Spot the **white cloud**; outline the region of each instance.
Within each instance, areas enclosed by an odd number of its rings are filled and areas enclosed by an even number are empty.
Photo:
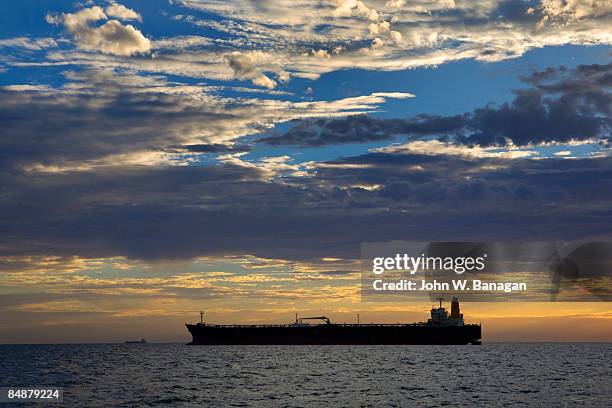
[[[232,69],[237,78],[246,79],[254,77],[258,75],[271,58],[270,54],[259,51],[241,52],[235,51],[224,56],[228,64]]]
[[[559,17],[571,19],[580,19],[590,17],[597,17],[612,13],[612,0],[542,0],[542,9],[547,16],[554,18]]]
[[[296,176],[303,176],[308,174],[303,172],[300,164],[290,164],[291,157],[287,156],[263,157],[258,162],[254,162],[243,160],[241,157],[247,153],[235,153],[233,154],[222,155],[217,158],[222,162],[241,167],[256,169],[260,170],[263,177],[267,179],[270,179],[281,174],[290,174]]]
[[[75,13],[66,13],[59,16],[47,15],[47,22],[55,24],[63,24],[68,31],[74,38],[78,46],[83,49],[91,51],[100,51],[104,53],[122,56],[128,56],[140,53],[146,53],[150,51],[151,47],[150,40],[145,37],[139,30],[130,25],[124,25],[117,20],[109,20],[101,26],[92,26],[91,24],[98,21],[109,19],[102,8],[98,6],[93,7],[84,9]],[[114,12],[118,11],[111,9]]]
[[[369,32],[371,36],[376,36],[380,34],[381,33],[389,32],[390,30],[390,23],[386,21],[381,21],[383,22],[374,23],[370,23],[369,26]]]
[[[356,16],[367,19],[373,21],[377,21],[379,17],[379,13],[374,9],[367,6],[361,1],[355,0],[333,0],[336,7],[333,14],[338,17],[347,17]]]
[[[271,89],[277,85],[276,81],[269,78],[264,72],[278,72],[280,82],[285,82],[289,77],[287,73],[279,68],[279,66],[272,62],[274,60],[273,56],[269,53],[258,51],[240,52],[236,51],[225,55],[224,58],[236,77],[241,80],[250,79],[253,84]]]
[[[377,37],[372,41],[371,48],[373,49],[377,49],[382,48],[385,44],[384,40],[378,37]]]
[[[177,21],[222,33],[218,36],[186,36],[166,37],[150,43],[135,29],[129,30],[119,22],[96,27],[90,23],[109,16],[99,7],[92,7],[73,14],[49,17],[50,21],[65,23],[81,49],[99,49],[107,54],[84,53],[77,50],[54,50],[48,53],[46,60],[34,62],[25,58],[19,64],[84,65],[107,68],[123,68],[140,72],[187,76],[223,81],[237,78],[253,82],[265,89],[285,83],[291,78],[315,79],[323,74],[349,68],[390,71],[437,65],[467,59],[490,62],[519,57],[530,49],[571,44],[612,44],[611,15],[606,11],[611,0],[592,2],[585,0],[546,0],[551,17],[541,20],[532,15],[545,12],[542,5],[529,16],[527,4],[522,17],[506,18],[500,10],[502,0],[466,0],[456,3],[452,0],[414,0],[409,2],[377,0],[330,0],[316,4],[306,0],[263,0],[256,2],[248,0],[173,0],[184,7],[180,15],[170,16]],[[154,50],[152,58],[130,59],[114,57],[150,50]],[[214,19],[202,19],[188,13],[191,8],[215,15]],[[129,48],[123,38],[134,40]],[[15,63],[14,58],[3,62],[7,65]],[[371,20],[372,10],[376,10],[377,18]],[[581,18],[566,18],[566,14]],[[108,37],[118,37],[116,42]]]
[[[373,43],[373,48],[380,48],[385,42],[380,38],[383,37],[390,40],[395,43],[399,43],[403,40],[403,36],[400,32],[392,30],[390,22],[386,21],[382,21],[375,23],[371,23],[369,26],[369,32],[370,36],[375,37],[375,40],[378,39],[374,45]]]
[[[503,14],[503,0],[414,0],[410,1],[396,0],[331,0],[324,2],[310,2],[302,0],[264,0],[257,2],[243,0],[221,1],[175,0],[184,6],[218,15],[221,19],[214,22],[182,17],[186,21],[226,32],[233,39],[248,38],[249,52],[256,49],[274,56],[284,71],[292,73],[292,77],[312,79],[322,74],[348,68],[355,68],[390,71],[425,66],[432,66],[464,59],[494,62],[521,56],[530,49],[571,44],[612,44],[612,32],[605,28],[612,23],[608,10],[611,0],[544,0],[551,14],[569,13],[574,17],[560,25],[551,20],[541,22],[528,14],[529,4],[524,4],[523,17]],[[312,50],[327,50],[332,57],[312,59]],[[328,29],[320,31],[320,25],[326,25]],[[331,53],[335,48],[343,51]],[[538,8],[542,12],[544,6]]]
[[[294,108],[303,109],[305,113],[299,118],[326,116],[330,117],[339,116],[346,116],[352,114],[358,114],[376,111],[378,106],[384,103],[388,99],[407,99],[415,96],[409,93],[402,93],[398,92],[386,93],[379,92],[357,97],[351,97],[333,101],[324,101],[298,102],[293,104]]]
[[[27,50],[36,51],[56,47],[58,43],[52,38],[37,38],[17,37],[12,38],[0,39],[0,48],[5,47],[22,48]]]
[[[390,153],[406,153],[428,155],[433,156],[437,155],[460,156],[475,158],[499,158],[512,159],[525,158],[538,155],[538,152],[530,150],[522,150],[514,148],[503,149],[495,148],[485,148],[478,146],[467,146],[441,142],[442,141],[432,140],[424,141],[420,140],[418,141],[413,141],[403,144],[375,149],[372,151]]]
[[[50,91],[53,89],[47,85],[42,85],[22,84],[16,84],[12,85],[8,85],[0,87],[2,89],[11,91],[24,92],[45,92]]]
[[[124,20],[133,20],[142,21],[142,18],[139,13],[120,4],[113,2],[108,5],[105,9],[107,16],[116,18]]]
[[[264,74],[260,74],[252,79],[252,83],[255,85],[268,88],[268,89],[272,89],[276,87],[276,82],[265,75]]]
[[[290,78],[290,74],[284,71],[281,71],[278,75],[278,79],[279,81],[284,83],[288,82]]]
[[[192,35],[187,36],[178,36],[160,39],[152,41],[152,48],[160,49],[175,50],[180,50],[187,49],[195,47],[205,47],[213,45],[213,40],[209,38],[200,36]]]
[[[317,50],[312,50],[312,55],[317,58],[321,58],[323,59],[330,58],[330,55],[327,50],[321,49]]]

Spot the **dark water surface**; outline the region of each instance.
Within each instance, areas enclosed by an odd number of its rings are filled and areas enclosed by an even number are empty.
[[[612,344],[485,344],[481,346],[186,346],[182,344],[111,344],[101,345],[0,345],[0,386],[64,386],[64,402],[47,405],[72,407],[239,406],[465,406],[474,407],[521,406],[553,406],[610,407],[612,403]],[[33,404],[11,403],[4,406],[22,407]]]

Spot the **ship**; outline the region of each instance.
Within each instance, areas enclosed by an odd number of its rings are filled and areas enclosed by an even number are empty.
[[[388,324],[344,324],[332,323],[327,316],[319,316],[296,318],[294,323],[277,325],[271,324],[246,325],[242,324],[206,324],[203,319],[204,312],[200,311],[200,321],[196,323],[185,324],[192,337],[191,345],[420,345],[476,345],[481,344],[481,324],[466,324],[460,309],[459,301],[456,297],[452,299],[450,315],[442,305],[443,299],[439,299],[439,307],[431,307],[431,317],[427,322]],[[320,323],[310,323],[316,320]]]

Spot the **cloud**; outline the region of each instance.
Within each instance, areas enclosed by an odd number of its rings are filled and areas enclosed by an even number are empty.
[[[45,92],[50,91],[53,89],[47,85],[42,85],[20,84],[16,84],[14,85],[7,85],[0,88],[7,91],[26,92]]]
[[[406,0],[388,0],[385,4],[386,7],[394,8],[398,8],[402,7],[406,4]]]
[[[120,4],[112,2],[105,8],[106,16],[113,17],[124,20],[133,20],[142,21],[142,18],[139,13]]]
[[[534,160],[432,154],[414,150],[379,152],[344,159],[317,166],[313,176],[268,179],[257,166],[245,167],[229,162],[211,166],[167,167],[116,167],[110,172],[48,174],[2,173],[0,177],[6,192],[0,200],[0,209],[5,216],[2,221],[0,255],[8,256],[43,255],[95,257],[120,256],[150,260],[248,254],[277,259],[309,259],[327,257],[356,258],[362,241],[401,239],[435,240],[520,239],[566,239],[608,236],[610,189],[605,186],[612,173],[612,159]],[[266,167],[287,165],[285,156],[267,160]]]
[[[544,14],[550,18],[580,19],[584,18],[604,16],[612,13],[612,0],[542,0],[541,6]]]
[[[330,118],[325,118],[300,121],[283,134],[277,134],[267,137],[261,138],[260,141],[274,145],[291,145],[314,146],[348,143],[361,143],[374,141],[387,140],[399,135],[416,135],[423,136],[435,134],[441,135],[460,130],[465,124],[465,116],[442,117],[423,115],[410,119],[380,119],[365,115],[357,115],[338,119]]]
[[[389,21],[380,21],[382,22],[372,23],[369,26],[369,32],[370,36],[374,37],[380,41],[382,41],[379,37],[385,37],[399,44],[403,39],[401,32],[391,30]]]
[[[259,74],[261,66],[266,64],[271,58],[269,54],[257,51],[245,53],[237,52],[233,52],[225,56],[227,62],[234,72],[235,75],[240,78],[249,78]]]
[[[57,42],[52,38],[39,38],[17,37],[12,38],[0,39],[0,48],[5,47],[21,48],[32,51],[36,51],[43,50],[49,48],[57,47]]]
[[[531,157],[539,153],[529,150],[513,149],[501,151],[494,148],[483,148],[479,146],[468,147],[468,146],[452,144],[434,140],[426,141],[414,141],[399,145],[395,145],[373,150],[376,152],[399,153],[399,152],[416,154],[437,156],[440,155],[459,156],[477,158],[503,158],[514,159]]]
[[[242,52],[236,51],[223,56],[233,71],[235,76],[239,79],[250,79],[256,85],[272,89],[278,84],[263,73],[265,71],[276,71],[280,68],[272,62],[273,58],[271,54],[258,51]],[[282,76],[283,79],[287,79],[285,72]]]
[[[379,13],[374,9],[367,6],[361,1],[357,0],[333,0],[336,7],[333,12],[333,16],[344,17],[356,16],[362,18],[373,21],[377,21],[379,17]]]
[[[65,13],[58,16],[47,14],[47,22],[54,24],[63,24],[66,29],[74,38],[80,48],[91,51],[100,51],[104,53],[121,56],[128,56],[136,54],[148,53],[151,48],[151,42],[137,29],[130,25],[124,25],[117,20],[109,20],[99,26],[91,26],[92,23],[102,20],[107,20],[108,16],[101,7],[95,6],[72,13]],[[135,18],[138,14],[113,2],[106,10],[111,12],[110,16]]]
[[[273,145],[291,145],[314,146],[343,143],[359,143],[391,139],[400,136],[422,137],[431,136],[461,144],[485,146],[527,145],[554,142],[565,142],[591,140],[608,140],[612,126],[612,64],[602,65],[580,65],[572,70],[562,67],[534,72],[521,80],[530,85],[527,89],[516,90],[513,101],[496,105],[489,105],[461,115],[447,116],[423,115],[405,119],[381,119],[368,116],[355,116],[338,119],[316,119],[298,122],[285,133],[265,137],[260,140]]]
[[[368,1],[340,0],[324,3],[284,0],[256,2],[237,0],[225,2],[202,2],[191,0],[179,0],[185,8],[213,14],[216,18],[204,20],[187,12],[180,17],[181,21],[223,32],[223,41],[232,41],[238,52],[260,52],[272,54],[278,66],[295,77],[315,78],[325,73],[350,68],[391,71],[423,66],[431,66],[464,59],[492,62],[519,57],[530,49],[571,44],[591,45],[612,43],[612,34],[604,28],[612,23],[612,14],[608,12],[608,1],[594,2],[587,0],[558,1],[551,0],[542,5],[535,1],[507,0],[476,1],[472,0],[457,2],[451,0],[435,1]],[[322,58],[313,58],[312,50],[322,50],[328,54]],[[250,38],[247,46],[240,38]],[[566,14],[574,17],[559,17]]]
[[[407,120],[392,121],[351,114],[372,111],[389,98],[410,98],[406,93],[378,93],[333,101],[231,100],[211,96],[205,87],[175,84],[158,77],[141,77],[126,73],[97,71],[68,73],[65,86],[0,91],[1,152],[0,181],[4,192],[0,198],[0,256],[37,256],[124,257],[151,260],[251,254],[267,258],[301,260],[327,257],[356,258],[362,241],[398,239],[440,240],[513,239],[568,239],[608,235],[610,191],[606,184],[612,175],[612,161],[609,157],[567,160],[551,159],[528,160],[529,149],[498,150],[433,140],[412,142],[334,161],[302,163],[281,153],[254,161],[245,155],[249,149],[236,143],[237,138],[262,131],[284,120],[303,119],[317,130],[313,141],[296,136],[296,141],[307,144],[324,143],[329,133],[336,143],[366,138],[369,133],[385,137],[388,129],[423,134],[457,131],[474,119],[472,115],[443,118],[425,115]],[[557,69],[549,73],[537,72],[524,80],[548,96],[584,88],[592,95],[599,95],[594,83],[607,81],[605,66],[584,66],[571,70]],[[218,161],[189,163],[186,158],[209,153],[222,154]]]
[[[404,132],[425,136],[458,133],[472,126],[475,114],[442,117],[422,115],[411,119],[379,119],[363,115],[391,98],[410,98],[407,93],[378,93],[332,101],[289,102],[280,100],[216,98],[203,86],[172,84],[162,78],[103,71],[68,73],[65,86],[0,90],[1,153],[0,180],[4,193],[0,198],[0,256],[77,256],[91,258],[115,256],[151,260],[251,254],[267,258],[301,260],[328,257],[356,258],[362,241],[397,239],[441,240],[511,239],[569,239],[608,235],[610,190],[606,184],[612,174],[612,158],[529,159],[530,148],[498,149],[434,140],[415,141],[333,161],[302,163],[281,153],[254,161],[245,155],[250,149],[235,142],[238,138],[263,131],[284,120],[299,119],[293,142],[302,144],[341,143]],[[536,72],[524,79],[533,89],[551,98],[561,95],[589,95],[589,106],[603,106],[598,84],[607,84],[607,67],[592,65]],[[209,153],[220,154],[219,160],[210,164],[205,160],[191,163],[185,160]]]
[[[201,153],[218,153],[241,152],[249,152],[252,148],[249,146],[240,146],[220,144],[194,144],[192,145],[176,146],[176,150],[183,151]]]
[[[52,85],[18,83],[0,90],[0,156],[0,212],[0,256],[119,256],[149,260],[251,254],[284,260],[358,256],[360,242],[367,240],[410,239],[558,239],[609,235],[611,158],[529,159],[532,144],[576,140],[603,140],[609,132],[609,65],[590,66],[534,72],[508,104],[488,105],[458,116],[420,115],[399,120],[368,116],[391,98],[411,98],[409,93],[377,93],[334,100],[315,100],[266,91],[291,78],[312,79],[323,73],[350,68],[396,70],[466,59],[496,61],[521,55],[529,49],[550,45],[611,43],[606,14],[597,13],[563,22],[542,21],[542,11],[531,3],[488,1],[419,1],[404,2],[366,1],[313,2],[298,0],[233,1],[176,1],[172,9],[184,14],[171,17],[176,24],[197,26],[202,36],[167,37],[142,45],[143,33],[117,19],[119,12],[93,7],[47,19],[64,26],[80,49],[55,49],[39,61],[13,59],[10,63],[77,67]],[[299,162],[299,155],[288,157],[286,148],[260,154],[262,146],[242,147],[240,138],[261,134],[289,120],[293,126],[284,134],[266,135],[265,143],[307,146],[387,140],[402,134],[410,137],[405,143],[342,159],[319,162]],[[261,86],[259,98],[220,96],[221,85],[208,85],[214,80],[250,80]],[[151,58],[122,58],[152,49]],[[180,84],[181,77],[206,78]],[[172,80],[149,73],[173,74]]]
[[[276,124],[294,119],[350,115],[373,111],[388,99],[404,97],[401,93],[374,93],[370,95],[327,101],[294,102],[277,99],[220,98],[203,86],[170,83],[159,77],[148,77],[103,70],[65,72],[67,83],[57,88],[41,85],[16,85],[0,88],[0,120],[3,124],[3,136],[0,140],[1,168],[19,168],[34,172],[91,171],[95,169],[126,165],[148,166],[188,164],[194,154],[201,153],[196,146],[209,145],[209,149],[219,149],[219,145],[231,145],[236,139],[270,128]]]
[[[483,145],[504,145],[506,138],[518,145],[545,142],[565,142],[573,140],[604,139],[608,137],[612,128],[612,80],[612,64],[604,65],[581,65],[572,70],[558,69],[552,82],[539,80],[551,75],[551,71],[536,72],[526,81],[534,86],[530,89],[515,91],[516,97],[511,103],[505,103],[498,107],[491,107],[476,109],[471,116],[468,126],[473,131],[459,138],[462,142]]]
[[[194,0],[175,0],[173,10],[181,14],[168,16],[177,24],[193,26],[203,34],[196,36],[171,36],[148,43],[143,42],[144,36],[136,29],[131,30],[117,20],[102,31],[93,21],[75,30],[74,38],[80,50],[63,49],[47,54],[47,58],[33,63],[25,54],[7,61],[7,65],[72,65],[128,69],[136,72],[157,73],[223,81],[238,79],[256,82],[256,86],[269,89],[293,78],[315,79],[326,73],[346,69],[360,69],[392,71],[442,64],[465,59],[492,62],[519,57],[530,49],[571,44],[612,44],[612,33],[604,28],[612,23],[612,16],[608,13],[593,13],[582,18],[559,21],[548,18],[537,3],[516,0],[466,1],[436,1],[386,2],[377,0],[361,2],[351,0],[317,3],[304,0],[249,1],[241,0],[203,2]],[[92,7],[70,15],[95,9],[90,18],[104,19],[100,13],[111,18],[101,7]],[[146,53],[151,51],[151,58],[116,58],[126,54]],[[107,53],[92,55],[81,50],[103,50]],[[48,21],[63,22],[63,16],[50,16]],[[116,40],[130,45],[125,47],[115,44]],[[203,19],[202,12],[211,17]]]
[[[275,88],[276,84],[276,81],[272,80],[265,75],[261,74],[251,79],[253,83],[253,84],[259,86],[271,89]]]

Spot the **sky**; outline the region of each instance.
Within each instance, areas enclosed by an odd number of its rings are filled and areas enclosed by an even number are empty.
[[[364,320],[391,322],[426,320],[430,304],[362,302],[359,295],[359,253],[361,242],[397,240],[437,241],[572,240],[611,240],[612,162],[610,140],[612,125],[612,0],[414,0],[295,0],[9,1],[0,1],[0,325],[0,343],[120,341],[144,337],[154,341],[186,341],[185,321],[196,320],[204,307],[211,322],[291,322],[294,312],[325,314],[338,321],[353,321],[359,312]],[[612,306],[604,301],[579,303],[465,303],[466,320],[482,322],[485,341],[612,341]]]

